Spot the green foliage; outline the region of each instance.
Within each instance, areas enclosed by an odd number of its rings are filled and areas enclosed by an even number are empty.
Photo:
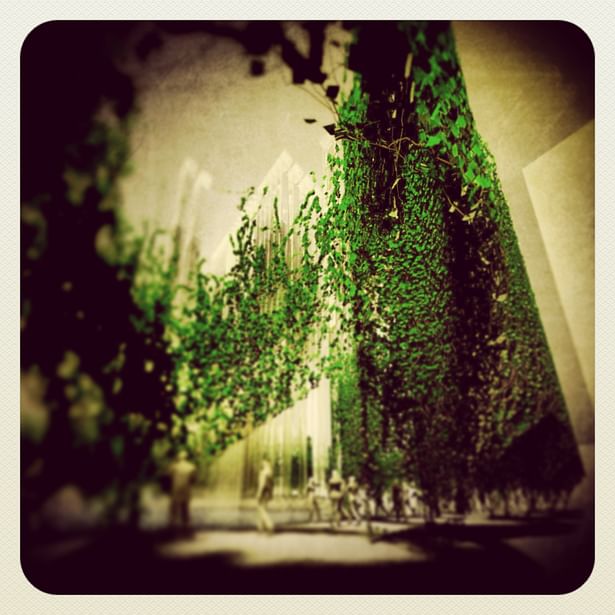
[[[157,259],[147,256],[147,242],[130,234],[119,212],[119,179],[127,170],[129,116],[121,119],[110,111],[94,115],[84,140],[69,143],[60,179],[47,194],[33,196],[23,204],[22,371],[24,379],[38,389],[36,404],[46,417],[45,434],[34,439],[24,430],[22,439],[23,493],[32,509],[40,505],[51,493],[66,484],[76,485],[88,496],[109,492],[111,514],[128,505],[135,513],[134,494],[143,480],[153,478],[158,467],[152,451],[163,426],[171,422],[171,395],[164,380],[169,377],[170,360],[163,337],[172,271],[156,287],[145,278],[157,279],[160,272],[147,273],[147,266],[158,266]],[[134,285],[139,260],[141,281]],[[26,400],[22,409],[26,415],[31,411]]]
[[[321,206],[312,192],[306,196],[298,218],[284,234],[276,212],[273,229],[258,229],[254,220],[244,212],[241,225],[231,240],[237,263],[225,276],[205,274],[201,262],[196,265],[166,324],[169,347],[175,366],[173,378],[177,393],[175,403],[178,413],[174,430],[178,434],[188,425],[200,435],[197,440],[205,456],[218,454],[233,442],[247,434],[252,427],[290,406],[298,395],[305,395],[310,382],[318,379],[320,359],[319,342],[323,321],[320,312],[318,264],[309,251],[308,220]],[[289,259],[290,240],[296,234],[304,250],[293,262]],[[159,277],[162,289],[173,280]],[[175,294],[167,290],[167,297]]]
[[[513,463],[507,449],[546,417],[552,417],[560,432],[544,452],[543,461],[532,473],[545,477],[543,489],[555,474],[569,489],[582,474],[565,406],[493,160],[475,128],[450,30],[417,23],[399,25],[406,36],[413,71],[404,80],[394,76],[383,92],[364,88],[360,76],[338,113],[347,138],[341,157],[331,160],[336,191],[327,213],[328,243],[346,247],[347,253],[335,261],[347,265],[340,298],[347,309],[341,311],[355,324],[348,327],[356,346],[364,437],[364,477],[377,475],[377,459],[395,450],[403,452],[407,476],[415,478],[432,499],[477,489],[505,488],[532,480],[527,466]],[[356,436],[342,436],[342,450],[356,457]],[[354,421],[358,410],[352,405],[341,421]],[[390,118],[406,118],[407,127]],[[339,280],[344,274],[336,270],[332,277]]]
[[[359,392],[358,372],[354,355],[347,355],[339,371],[339,376],[336,381],[336,394],[332,404],[332,412],[334,435],[336,441],[343,443],[342,472],[345,476],[360,476],[363,465],[363,437],[361,427],[361,406]]]
[[[208,457],[219,454],[258,424],[291,406],[324,376],[333,380],[334,444],[329,465],[335,466],[340,452],[342,469],[381,490],[401,475],[419,484],[433,509],[440,497],[467,498],[470,492],[521,487],[533,490],[570,489],[582,472],[559,386],[494,163],[475,127],[449,29],[426,24],[400,24],[408,52],[403,77],[393,71],[374,82],[357,74],[350,92],[341,101],[333,134],[344,139],[330,158],[330,183],[325,194],[307,193],[296,218],[283,228],[275,205],[273,226],[261,229],[241,201],[242,224],[231,240],[236,264],[222,277],[205,273],[201,262],[194,266],[185,285],[178,282],[178,237],[159,232],[136,239],[112,213],[117,203],[117,179],[126,170],[128,122],[95,122],[84,146],[96,153],[89,159],[77,147],[64,170],[58,217],[40,194],[24,206],[26,277],[22,319],[28,350],[23,367],[57,375],[45,395],[59,407],[49,434],[41,437],[49,458],[64,446],[89,455],[101,468],[99,485],[113,476],[120,488],[153,474],[178,445]],[[92,268],[77,268],[57,238],[65,220],[76,220],[73,231]],[[65,338],[54,338],[49,350],[40,342],[58,320]],[[49,294],[58,309],[46,315],[40,309]],[[81,302],[97,317],[84,322],[79,317]],[[298,485],[299,459],[294,458],[292,476]],[[113,298],[112,318],[101,308]],[[104,339],[89,323],[102,323]],[[41,255],[56,254],[47,266]],[[68,467],[59,463],[56,480]],[[68,287],[62,275],[73,271]],[[78,294],[65,291],[78,283]],[[97,343],[98,355],[87,351]]]
[[[432,507],[440,497],[467,498],[473,489],[507,488],[532,481],[527,467],[516,462],[510,447],[546,417],[553,417],[560,433],[545,452],[543,484],[574,485],[581,472],[565,407],[493,161],[475,128],[449,30],[434,32],[425,24],[403,24],[414,69],[384,92],[365,91],[360,75],[338,109],[339,130],[345,141],[329,159],[332,180],[324,199],[310,192],[289,229],[283,230],[276,215],[273,229],[260,229],[246,213],[232,243],[237,263],[224,277],[206,275],[197,267],[184,294],[178,314],[166,324],[175,367],[177,426],[193,424],[208,455],[217,454],[256,425],[290,406],[324,375],[334,380],[334,442],[340,447],[343,473],[357,475],[379,490],[401,472],[420,485]],[[300,237],[301,253],[294,261],[288,256],[292,236]],[[400,127],[398,117],[406,117],[406,127]]]

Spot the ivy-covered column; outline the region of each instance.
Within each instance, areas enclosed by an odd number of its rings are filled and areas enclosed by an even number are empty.
[[[349,55],[349,67],[358,74],[352,91],[340,109],[336,136],[343,140],[343,155],[333,161],[333,178],[343,189],[327,215],[326,247],[334,243],[343,254],[334,263],[343,265],[344,275],[336,274],[352,325],[356,350],[364,449],[364,476],[369,479],[378,469],[378,461],[397,451],[401,454],[406,477],[417,480],[435,512],[440,497],[453,498],[463,512],[473,490],[481,492],[516,489],[568,490],[579,480],[582,470],[561,391],[493,160],[475,128],[448,23],[383,23],[360,24]],[[548,432],[541,447],[530,434]],[[519,463],[519,457],[531,458],[535,468]]]

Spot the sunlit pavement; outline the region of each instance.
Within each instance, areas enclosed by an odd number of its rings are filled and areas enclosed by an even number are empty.
[[[279,502],[269,511],[276,527],[272,535],[256,531],[256,510],[248,505],[243,508],[205,505],[202,501],[193,502],[191,531],[183,534],[168,531],[168,506],[161,500],[146,509],[142,530],[128,533],[120,528],[89,532],[32,545],[26,555],[26,573],[34,585],[52,593],[190,593],[202,594],[283,593],[560,593],[577,588],[587,576],[587,544],[594,544],[582,517],[539,520],[487,519],[479,514],[462,519],[447,514],[428,527],[420,516],[398,522],[377,518],[369,524],[346,521],[334,528],[328,520],[308,523],[308,509]]]
[[[405,536],[409,530],[425,528],[424,521],[418,517],[403,522],[375,521],[370,524],[346,522],[335,528],[328,522],[280,525],[273,534],[260,533],[255,530],[212,529],[195,531],[188,537],[182,537],[159,544],[157,554],[170,559],[219,554],[231,557],[234,565],[251,567],[260,565],[283,564],[289,565],[311,563],[351,565],[429,561],[433,559],[433,553],[406,539],[397,540],[398,536]],[[523,554],[545,569],[546,573],[558,571],[582,544],[583,528],[579,527],[567,534],[552,536],[522,536],[503,539],[501,543]],[[473,517],[464,522],[463,526],[471,530],[473,526],[498,530],[512,530],[523,527],[523,521],[488,519]],[[459,538],[451,541],[457,551],[470,551],[482,548],[470,540]],[[442,517],[435,526],[446,529],[461,528],[458,524]]]
[[[208,531],[196,532],[191,538],[178,540],[160,545],[157,550],[160,556],[182,558],[216,554],[231,555],[234,566],[256,566],[278,564],[289,565],[310,563],[352,565],[422,561],[428,557],[421,549],[404,544],[391,544],[383,542],[371,542],[365,529],[361,534],[356,529],[344,528],[334,534],[320,529],[316,525],[309,531],[299,531],[288,528],[270,535],[251,531]]]
[[[187,558],[206,555],[221,554],[232,557],[233,564],[239,566],[253,566],[277,564],[317,563],[330,564],[349,564],[353,565],[418,561],[427,559],[428,555],[421,549],[412,546],[378,542],[379,537],[417,525],[423,525],[423,519],[416,517],[404,523],[374,521],[369,527],[366,522],[357,523],[346,521],[335,527],[328,520],[328,511],[324,507],[321,521],[308,523],[309,511],[296,502],[274,502],[269,513],[276,527],[274,534],[267,534],[256,531],[256,509],[248,505],[243,507],[208,506],[203,500],[196,499],[191,506],[191,517],[195,530],[189,538],[181,538],[161,544],[157,549],[157,555],[170,558]],[[167,507],[163,499],[156,503],[150,502],[148,515],[144,521],[144,527],[162,528],[167,520]]]
[[[330,514],[325,501],[322,507],[321,521],[308,523],[309,512],[299,501],[275,501],[271,506],[270,515],[276,526],[276,531],[272,536],[256,532],[256,509],[249,505],[238,507],[212,506],[205,498],[197,497],[192,502],[192,519],[195,530],[190,538],[181,538],[160,544],[156,553],[163,558],[182,559],[219,554],[231,557],[234,566],[248,567],[284,564],[290,565],[312,563],[350,565],[394,563],[427,562],[433,559],[433,550],[425,549],[409,539],[396,540],[396,536],[405,536],[409,530],[424,528],[425,524],[423,517],[416,516],[400,521],[376,519],[368,526],[366,522],[357,523],[346,521],[334,528],[329,520]],[[550,576],[557,575],[575,553],[587,540],[585,523],[577,523],[570,526],[571,531],[557,536],[523,535],[515,536],[515,528],[521,530],[527,525],[523,519],[489,519],[483,514],[472,514],[461,520],[453,515],[445,515],[437,520],[436,526],[455,533],[463,527],[470,531],[475,527],[479,531],[501,532],[508,537],[498,538],[499,544],[523,555],[538,565]],[[165,526],[168,516],[168,503],[164,497],[149,501],[144,527],[161,528]],[[464,539],[452,539],[455,550],[463,553],[482,548],[475,541]]]

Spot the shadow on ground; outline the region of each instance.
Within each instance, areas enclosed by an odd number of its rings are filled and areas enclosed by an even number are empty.
[[[524,551],[508,545],[506,539],[517,538],[560,540],[579,526],[567,520],[536,520],[528,523],[471,525],[455,524],[420,525],[365,538],[365,549],[370,549],[375,541],[399,545],[421,555],[410,561],[350,564],[302,562],[300,553],[295,553],[293,562],[246,566],[239,551],[227,550],[181,558],[166,557],[162,548],[178,541],[166,532],[141,532],[116,529],[73,537],[72,547],[42,550],[40,544],[22,547],[22,566],[30,582],[41,591],[59,594],[390,594],[539,594],[565,593],[576,589],[588,576],[593,564],[593,532],[571,556],[569,564],[560,568],[556,576]],[[330,540],[332,550],[344,536],[313,530],[319,540]],[[290,534],[307,532],[306,528],[286,527],[268,540],[275,541]],[[236,537],[242,531],[232,530]]]

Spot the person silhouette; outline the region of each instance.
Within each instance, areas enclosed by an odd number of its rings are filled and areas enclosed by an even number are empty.
[[[352,474],[348,480],[347,487],[348,505],[350,517],[357,523],[360,523],[361,519],[360,506],[359,485],[355,478]]]
[[[172,528],[178,528],[185,531],[190,527],[190,503],[192,492],[192,486],[196,478],[196,466],[188,460],[188,454],[186,450],[181,450],[172,464],[169,469],[171,483],[170,500],[170,524]]]
[[[320,507],[318,501],[318,495],[317,493],[318,483],[312,475],[308,480],[306,489],[309,511],[308,523],[311,523],[314,518],[317,522],[321,521]]]
[[[393,513],[397,522],[401,520],[405,518],[402,487],[398,480],[394,480],[392,487],[392,493]]]
[[[273,497],[273,473],[271,465],[268,459],[261,460],[261,467],[258,478],[257,497],[257,509],[258,513],[257,530],[271,533],[275,530],[273,523],[266,508],[268,503]]]
[[[342,479],[338,470],[334,469],[328,483],[329,489],[329,497],[331,501],[332,511],[331,523],[333,527],[338,527],[340,524],[342,514],[341,510],[344,484]]]

